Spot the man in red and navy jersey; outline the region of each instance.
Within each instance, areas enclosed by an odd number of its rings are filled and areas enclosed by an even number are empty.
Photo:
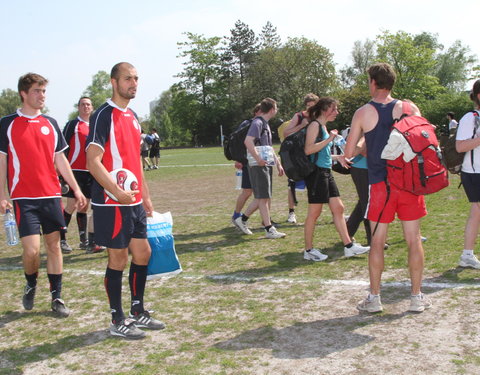
[[[12,207],[3,188],[7,180],[10,197],[14,203],[15,214],[23,249],[23,265],[27,283],[23,297],[24,308],[29,311],[33,308],[40,262],[40,235],[43,233],[47,256],[47,271],[52,299],[51,309],[58,315],[64,317],[69,315],[69,311],[61,297],[63,265],[63,260],[60,248],[60,229],[65,226],[62,209],[60,184],[56,170],[58,170],[64,179],[71,187],[77,201],[77,208],[80,209],[86,205],[86,200],[75,179],[69,164],[64,154],[67,145],[55,119],[40,113],[44,105],[47,80],[38,74],[29,73],[19,78],[18,89],[22,102],[22,107],[13,114],[0,119],[0,188],[0,213]]]
[[[88,222],[88,240],[87,237],[87,213],[89,206],[91,195],[91,191],[92,177],[87,168],[86,163],[86,154],[85,150],[87,137],[89,133],[89,119],[94,109],[90,97],[81,97],[78,103],[78,117],[68,122],[62,132],[69,147],[65,153],[72,169],[76,180],[88,201],[86,206],[77,212],[76,217],[80,241],[79,247],[89,253],[102,252],[106,248],[96,245],[94,238],[93,223],[92,217]],[[66,227],[68,227],[75,209],[75,201],[73,191],[70,190],[63,196],[67,197],[67,204],[64,210],[64,215]],[[73,250],[68,244],[66,240],[66,229],[61,231],[61,248],[63,253],[69,253]]]
[[[135,113],[128,107],[130,100],[135,97],[138,83],[137,71],[131,64],[123,62],[115,65],[111,70],[112,98],[95,111],[90,120],[90,131],[87,141],[87,166],[95,180],[92,185],[92,203],[94,214],[95,235],[97,244],[107,246],[108,262],[104,281],[112,315],[111,334],[129,339],[143,338],[146,334],[138,328],[157,329],[166,328],[163,323],[151,317],[148,311],[144,309],[143,301],[147,272],[147,267],[151,252],[146,233],[146,215],[152,215],[153,208],[147,184],[144,178],[140,154],[140,141],[141,129]],[[132,255],[129,277],[131,304],[129,318],[126,318],[122,309],[121,297],[123,272],[128,262],[129,250]],[[129,169],[136,177],[138,182],[138,188],[134,190],[123,190],[109,173],[119,168]],[[117,199],[112,199],[105,191],[109,191]]]

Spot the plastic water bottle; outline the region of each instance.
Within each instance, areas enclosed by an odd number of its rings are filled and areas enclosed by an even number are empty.
[[[242,188],[242,179],[243,173],[241,169],[237,169],[235,173],[236,179],[236,184],[235,189],[237,190],[241,190]]]
[[[18,244],[18,240],[17,229],[13,214],[8,208],[5,215],[4,216],[4,224],[6,236],[6,240],[8,245],[13,246]]]

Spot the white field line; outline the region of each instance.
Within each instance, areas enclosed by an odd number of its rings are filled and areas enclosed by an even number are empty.
[[[226,167],[224,166],[234,167],[234,164],[232,163],[228,164],[200,164],[180,165],[159,165],[159,168],[168,168],[187,167]]]
[[[353,286],[368,287],[369,283],[367,280],[332,280],[317,278],[297,278],[275,277],[270,276],[262,277],[250,277],[231,275],[196,275],[180,273],[174,276],[161,278],[155,280],[165,280],[171,277],[180,277],[184,279],[199,280],[204,279],[214,281],[251,283],[267,281],[268,282],[283,284],[290,284],[311,283],[329,285],[351,287]],[[443,289],[474,288],[480,288],[479,284],[441,282],[437,282],[423,281],[422,286],[426,288]],[[76,269],[76,270],[65,269],[63,273],[69,273],[98,276],[102,276],[106,273],[104,271]],[[410,281],[396,281],[392,282],[383,282],[381,287],[406,288],[411,286]],[[23,270],[21,266],[0,266],[0,271],[6,271]]]

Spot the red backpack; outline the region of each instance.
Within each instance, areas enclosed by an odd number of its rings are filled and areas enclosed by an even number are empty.
[[[411,104],[403,101],[402,106],[403,115],[392,125],[392,131],[397,131],[401,133],[416,156],[411,161],[407,162],[403,159],[403,153],[394,160],[387,160],[387,181],[391,184],[399,188],[410,192],[416,195],[425,195],[437,192],[449,185],[447,170],[442,163],[442,155],[435,132],[435,127],[428,122],[425,118],[416,115],[412,115]]]

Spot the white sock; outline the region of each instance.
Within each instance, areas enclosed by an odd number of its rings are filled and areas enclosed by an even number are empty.
[[[463,254],[461,255],[466,256],[473,256],[474,254],[473,255],[473,250],[468,250],[464,249],[463,252]]]

